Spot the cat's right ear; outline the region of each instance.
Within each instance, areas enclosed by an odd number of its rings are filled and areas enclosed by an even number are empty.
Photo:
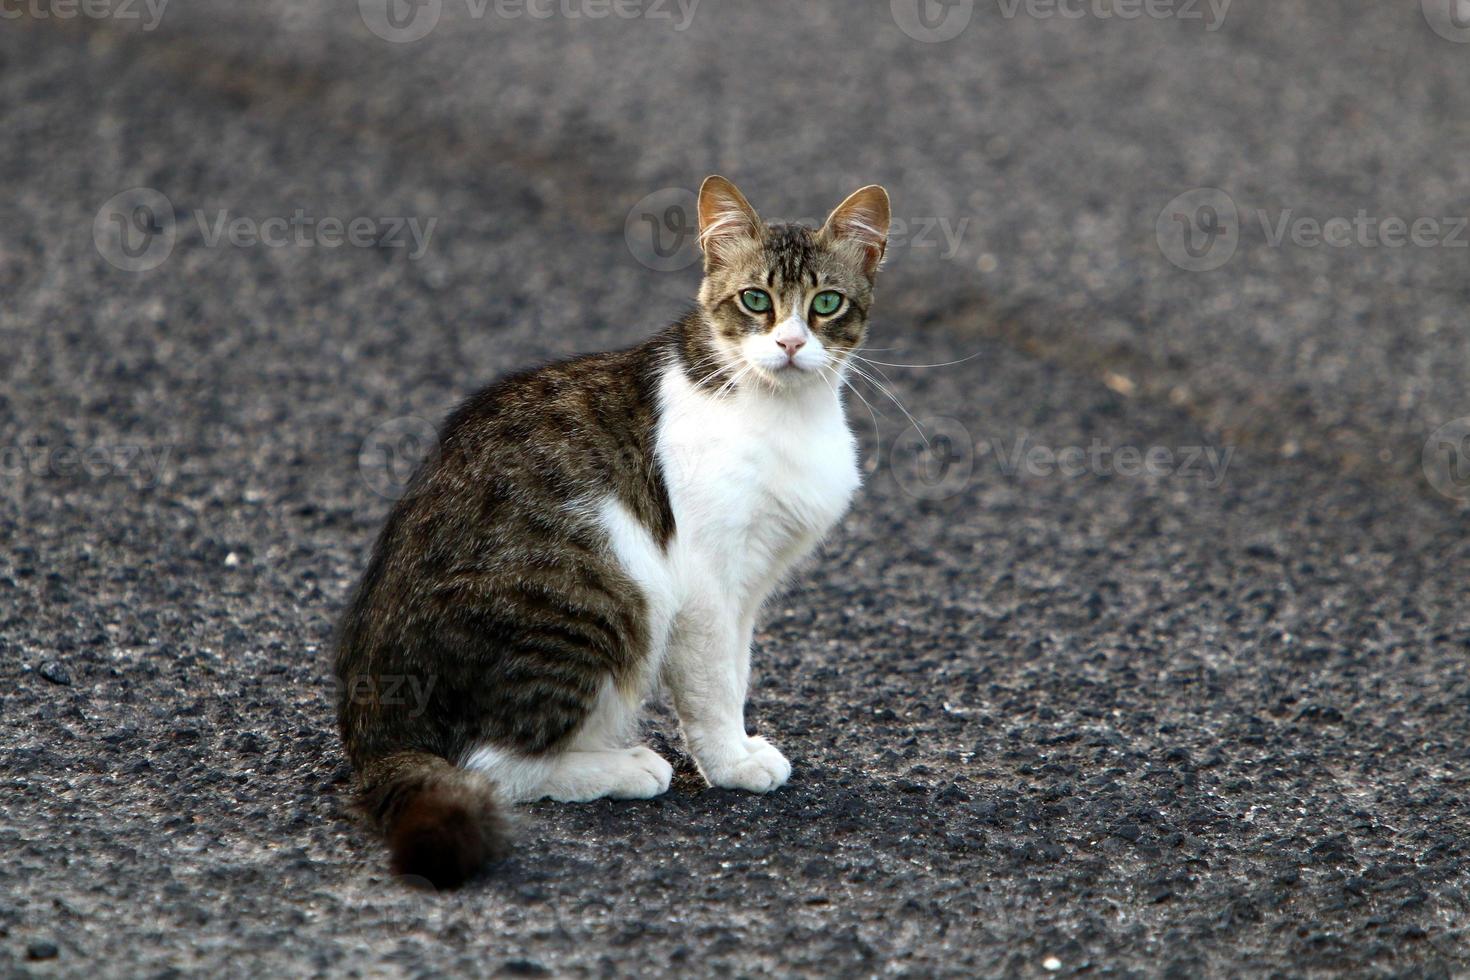
[[[733,183],[721,176],[715,175],[707,178],[702,185],[698,197],[699,243],[705,257],[706,271],[712,270],[725,261],[734,249],[740,245],[761,240],[763,224],[757,213]]]
[[[820,235],[829,241],[854,243],[861,248],[863,271],[871,282],[881,266],[887,249],[891,218],[890,196],[882,186],[870,185],[851,194],[831,215]]]

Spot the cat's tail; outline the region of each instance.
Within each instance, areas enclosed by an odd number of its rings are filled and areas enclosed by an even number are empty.
[[[400,752],[370,762],[359,770],[362,787],[360,803],[388,842],[393,874],[423,878],[437,888],[456,888],[486,864],[504,858],[510,851],[509,824],[492,782],[482,773],[458,768],[445,759],[427,752]]]

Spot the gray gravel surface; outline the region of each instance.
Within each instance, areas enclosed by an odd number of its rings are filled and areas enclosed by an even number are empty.
[[[210,975],[1464,975],[1469,971],[1467,517],[1433,439],[1425,477],[1426,438],[1467,414],[1466,250],[1454,246],[1454,216],[1470,213],[1470,46],[1439,37],[1417,3],[1235,2],[1219,25],[1184,19],[1036,16],[1046,5],[978,2],[957,38],[925,43],[904,2],[699,4],[683,31],[677,3],[636,5],[641,17],[507,17],[518,8],[443,0],[434,30],[411,44],[381,40],[354,2],[178,2],[158,22],[56,14],[44,0],[0,29],[0,975]],[[792,783],[761,799],[702,787],[661,708],[648,734],[679,768],[673,791],[659,801],[523,807],[518,854],[469,889],[439,896],[402,887],[345,806],[349,777],[332,726],[331,629],[388,506],[377,456],[499,372],[555,355],[634,342],[684,307],[698,273],[649,269],[640,223],[713,171],[728,172],[766,213],[817,218],[859,183],[885,182],[908,229],[881,284],[875,358],[945,368],[887,368],[895,393],[936,439],[926,457],[897,406],[867,386],[853,403],[871,476],[853,514],[759,633],[751,719],[794,759]],[[378,245],[238,245],[211,237],[219,219],[293,217],[371,219]],[[1279,218],[1351,219],[1437,220],[1434,246],[1272,244]],[[133,272],[107,235],[112,197],[139,186],[161,193],[173,248],[156,268]],[[1221,267],[1194,273],[1167,232],[1176,212],[1203,229],[1198,187],[1223,190],[1240,216]],[[388,218],[435,222],[420,255]]]

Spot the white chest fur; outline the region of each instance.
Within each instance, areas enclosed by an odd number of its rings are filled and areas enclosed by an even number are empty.
[[[672,548],[693,574],[708,575],[746,606],[761,602],[780,579],[833,525],[847,509],[859,482],[855,443],[836,394],[825,384],[804,385],[799,391],[774,393],[754,387],[718,398],[693,387],[680,369],[670,369],[661,385],[663,404],[656,445],[678,529]]]
[[[728,392],[719,399],[693,386],[680,368],[670,367],[663,378],[656,450],[672,505],[677,532],[663,550],[618,502],[608,500],[600,511],[614,551],[647,597],[654,636],[666,633],[675,616],[691,608],[720,606],[748,625],[763,602],[797,562],[811,550],[845,512],[860,481],[856,447],[838,396],[825,384],[804,385],[801,390],[774,393],[757,389]]]

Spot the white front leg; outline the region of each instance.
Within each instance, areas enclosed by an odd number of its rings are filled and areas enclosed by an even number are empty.
[[[721,608],[717,603],[695,602],[677,615],[664,665],[664,677],[680,719],[687,745],[707,781],[714,786],[766,793],[784,784],[790,776],[790,765],[782,753],[763,738],[746,735],[744,709],[749,676],[752,618],[738,609]]]

